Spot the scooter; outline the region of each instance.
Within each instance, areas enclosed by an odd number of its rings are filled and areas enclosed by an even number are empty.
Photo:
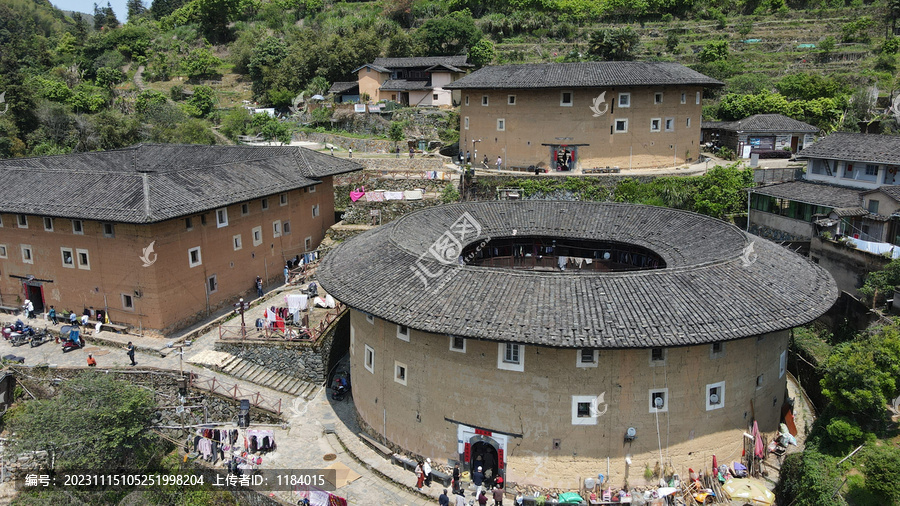
[[[338,401],[342,401],[346,395],[350,394],[351,390],[349,374],[342,374],[336,377],[335,377],[332,389],[332,399]]]
[[[83,340],[80,337],[80,330],[70,327],[71,329],[62,345],[62,351],[65,353],[72,350],[84,348],[85,345]]]

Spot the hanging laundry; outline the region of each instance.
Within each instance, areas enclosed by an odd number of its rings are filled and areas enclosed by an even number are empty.
[[[356,202],[357,201],[365,196],[365,192],[350,191],[350,198],[352,202]]]
[[[385,191],[384,194],[384,199],[387,200],[403,200],[404,198],[404,194],[402,191],[398,192],[389,191]]]
[[[405,200],[423,200],[423,190],[408,190],[403,192]]]
[[[384,192],[366,192],[366,200],[369,202],[379,202],[384,201]]]
[[[559,257],[558,258],[558,265],[559,269],[564,271],[566,268],[567,261],[567,257],[565,256],[561,256]]]

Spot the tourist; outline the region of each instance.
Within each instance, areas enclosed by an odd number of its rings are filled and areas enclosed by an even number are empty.
[[[452,489],[454,493],[458,493],[461,489],[460,484],[460,478],[461,474],[460,472],[459,463],[456,463],[452,472]]]
[[[352,158],[352,148],[348,148],[348,156],[351,160]]]
[[[479,493],[479,494],[477,499],[480,506],[486,506],[487,504],[488,499],[483,490]]]
[[[416,488],[421,491],[424,481],[423,462],[419,461],[415,469],[415,474],[417,478]]]
[[[517,495],[515,499],[515,506],[523,506],[524,504],[524,496],[522,492],[520,490]],[[596,494],[594,494],[594,497],[596,498]],[[594,501],[597,499],[592,500]]]
[[[135,359],[134,361],[135,351],[135,347],[131,341],[129,341],[126,346],[125,348],[127,355],[132,363],[129,365],[135,366],[136,364]]]
[[[31,299],[26,299],[26,300],[23,307],[24,307],[25,314],[26,318],[33,318],[34,316],[34,307],[32,301],[29,300]]]
[[[473,483],[476,487],[476,498],[481,493],[483,489],[483,485],[485,477],[482,471],[482,467],[478,466],[475,473],[473,473],[472,478]]]
[[[468,151],[466,151],[466,157],[465,162],[467,165],[471,163],[471,153]]]
[[[51,305],[48,313],[48,317],[52,323],[54,325],[58,325],[59,323],[56,311],[54,306]]]
[[[87,358],[87,365],[90,367],[96,367],[97,363],[95,359],[93,358],[92,354],[89,354]]]
[[[460,490],[456,492],[456,497],[455,506],[466,506],[464,492]]]
[[[496,161],[496,169],[499,171],[502,165],[502,159],[499,155]]]
[[[409,157],[411,160],[414,156],[414,151],[413,147],[410,146],[409,149]]]
[[[447,494],[447,488],[443,489],[443,493],[439,495],[438,502],[439,506],[449,506],[449,498]]]
[[[283,271],[285,281],[285,285],[289,284],[290,276],[289,264],[286,264]]]
[[[501,487],[498,485],[494,489],[492,493],[493,498],[495,506],[502,506],[503,501],[504,493]]]
[[[77,317],[76,313],[72,312],[70,312],[69,315],[69,321],[70,325],[77,325]]]
[[[255,284],[256,284],[257,294],[258,298],[263,296],[263,287],[262,280],[260,276],[258,276],[257,275]]]
[[[431,459],[427,457],[425,463],[423,467],[423,471],[425,476],[425,485],[429,487],[431,486],[432,474]]]
[[[483,162],[483,166],[486,170],[489,166],[489,162],[488,157],[489,156],[485,155],[482,164]]]
[[[461,150],[458,154],[458,165],[461,167],[463,165],[464,159],[464,155],[462,151]]]

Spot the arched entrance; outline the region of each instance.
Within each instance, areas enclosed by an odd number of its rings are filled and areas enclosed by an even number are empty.
[[[469,468],[476,471],[478,467],[482,467],[486,477],[490,477],[492,482],[498,476],[499,466],[498,449],[487,441],[477,441],[472,444],[469,463]]]

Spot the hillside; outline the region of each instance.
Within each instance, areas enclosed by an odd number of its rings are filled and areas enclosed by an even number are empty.
[[[0,88],[10,109],[0,117],[0,157],[108,149],[144,142],[232,143],[241,134],[286,139],[295,128],[337,129],[364,135],[386,136],[391,122],[359,122],[328,107],[308,112],[298,95],[324,94],[334,81],[356,80],[351,70],[380,56],[467,54],[475,64],[626,59],[679,61],[728,84],[706,97],[704,111],[708,119],[728,119],[758,112],[781,112],[829,130],[856,130],[858,121],[879,119],[873,99],[893,95],[900,37],[887,37],[894,21],[886,4],[798,3],[775,0],[717,5],[700,1],[661,2],[559,0],[499,2],[385,0],[365,2],[330,2],[323,0],[155,0],[149,5],[131,0],[129,22],[123,25],[101,7],[90,16],[68,15],[41,0],[1,0],[0,5]],[[296,106],[290,122],[251,116],[241,105],[247,100],[274,107],[286,115]],[[453,114],[431,129],[451,144],[458,135]],[[396,129],[411,128],[410,114],[401,111],[393,120]]]

